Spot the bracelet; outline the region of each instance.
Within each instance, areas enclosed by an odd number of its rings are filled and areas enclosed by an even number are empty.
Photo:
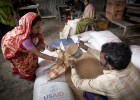
[[[54,59],[53,58],[55,57],[51,56],[51,60],[53,61]],[[57,57],[55,60],[55,63],[58,59]]]
[[[53,56],[51,56],[51,60],[53,60]]]
[[[55,63],[56,61],[57,63],[58,58],[57,56]]]
[[[46,48],[50,47],[48,46],[50,45],[46,45]]]

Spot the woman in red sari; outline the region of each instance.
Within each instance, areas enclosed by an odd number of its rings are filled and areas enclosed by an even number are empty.
[[[40,34],[41,28],[40,29],[41,23],[41,17],[36,14],[37,13],[30,12],[26,14],[19,20],[19,26],[16,27],[12,30],[4,35],[1,42],[2,50],[4,56],[7,60],[11,62],[12,72],[13,74],[17,74],[21,77],[19,78],[24,78],[28,80],[34,80],[35,78],[35,72],[38,67],[39,67],[38,62],[38,57],[54,61],[56,61],[56,63],[62,63],[62,61],[61,60],[54,57],[41,53],[40,51],[43,51],[45,48],[44,40],[41,33]],[[57,59],[57,61],[55,60]]]

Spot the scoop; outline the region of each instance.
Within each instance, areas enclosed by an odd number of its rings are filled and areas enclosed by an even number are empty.
[[[81,57],[83,53],[81,49],[75,44],[72,44],[68,46],[67,49],[67,53],[73,57],[76,58],[80,58]]]

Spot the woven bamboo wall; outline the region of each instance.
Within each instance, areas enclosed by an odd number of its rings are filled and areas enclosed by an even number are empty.
[[[34,0],[35,2],[39,4],[39,9],[42,16],[56,16],[57,14],[56,6],[59,5],[63,5],[63,0]]]
[[[35,2],[39,4],[39,6],[40,12],[42,16],[57,16],[57,13],[56,6],[62,6],[64,2],[64,0],[34,0]],[[92,2],[95,8],[96,12],[103,11],[104,11],[105,1],[107,0],[90,0],[90,2]]]

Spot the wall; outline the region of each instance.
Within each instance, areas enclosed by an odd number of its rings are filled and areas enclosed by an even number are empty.
[[[34,0],[35,2],[39,4],[39,6],[40,12],[42,16],[57,16],[57,12],[56,7],[58,4],[59,6],[63,5],[64,1],[65,0]],[[104,11],[104,7],[105,3],[106,0],[90,0],[90,2],[92,2],[95,8],[96,12],[103,11]]]
[[[39,4],[39,9],[42,16],[56,16],[57,14],[56,6],[59,5],[63,5],[63,0],[34,0],[35,2]]]

